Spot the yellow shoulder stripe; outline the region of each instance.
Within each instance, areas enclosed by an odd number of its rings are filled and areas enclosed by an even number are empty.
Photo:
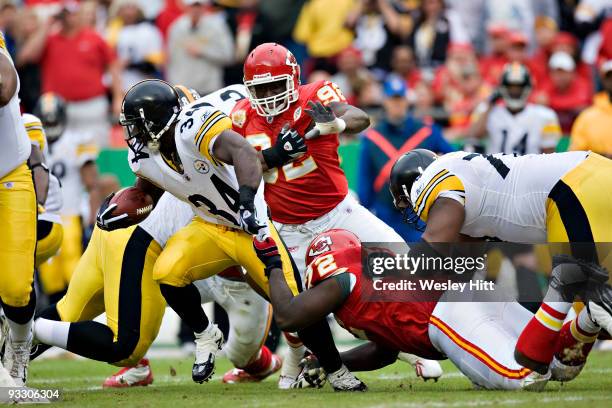
[[[39,149],[42,151],[44,150],[46,143],[46,139],[41,122],[30,122],[25,124],[26,131],[31,141],[37,144]]]
[[[213,138],[225,130],[232,128],[232,123],[229,117],[220,112],[220,115],[215,115],[216,118],[207,120],[202,126],[199,132],[201,135],[196,137],[197,141],[196,145],[199,152],[209,160],[217,165],[221,164],[210,154],[210,143]]]
[[[445,191],[455,191],[465,193],[464,187],[461,181],[455,176],[449,173],[439,179],[438,182],[433,185],[428,193],[424,197],[421,207],[417,207],[417,213],[423,221],[427,220],[429,210],[440,194]]]
[[[208,126],[214,121],[219,119],[220,117],[224,115],[221,111],[217,111],[213,113],[204,121],[204,122],[199,129],[194,138],[194,142],[198,147],[201,142],[207,131]]]
[[[76,155],[78,156],[86,154],[91,155],[96,155],[100,152],[97,146],[93,144],[82,144],[77,146],[76,151]]]
[[[414,207],[417,208],[419,207],[423,198],[431,187],[433,185],[442,177],[447,174],[448,174],[448,170],[444,169],[443,169],[431,178],[431,179],[425,187],[421,192],[417,198],[417,199],[414,204]]]

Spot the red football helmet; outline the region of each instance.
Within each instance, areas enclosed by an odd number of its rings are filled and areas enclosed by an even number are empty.
[[[275,43],[264,43],[255,48],[248,56],[244,64],[244,76],[243,81],[248,91],[251,104],[259,115],[267,117],[275,116],[289,109],[290,105],[298,100],[298,90],[300,83],[300,68],[293,54],[283,46]]]
[[[306,288],[310,288],[318,283],[322,280],[339,273],[346,271],[346,268],[338,268],[335,262],[334,258],[325,259],[325,255],[332,251],[336,253],[351,250],[356,252],[355,256],[360,257],[361,243],[358,237],[353,233],[349,231],[341,229],[333,229],[320,234],[312,241],[307,250],[306,255],[306,261],[307,269],[305,279]]]

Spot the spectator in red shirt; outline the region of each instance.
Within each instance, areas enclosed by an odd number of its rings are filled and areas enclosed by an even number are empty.
[[[93,133],[102,146],[108,145],[110,125],[108,118],[109,104],[106,96],[107,88],[103,81],[104,74],[109,71],[111,78],[112,102],[113,114],[118,115],[121,107],[122,95],[120,69],[113,52],[104,40],[94,29],[83,26],[78,3],[65,3],[61,11],[41,26],[40,30],[24,44],[21,54],[23,60],[29,62],[39,62],[42,70],[42,92],[55,92],[67,101],[67,130]]]
[[[584,109],[591,104],[592,98],[592,88],[590,83],[576,73],[576,65],[571,55],[562,51],[558,51],[553,54],[550,59],[548,64],[549,70],[547,79],[543,81],[533,99],[538,103],[546,105],[553,109],[558,115],[563,134],[569,134],[572,125],[577,115]]]
[[[488,44],[489,52],[478,59],[482,77],[484,81],[491,85],[497,85],[499,79],[508,60],[506,53],[509,45],[509,31],[505,25],[497,23],[499,24],[492,24],[487,28],[488,38]]]
[[[576,73],[591,84],[593,82],[592,67],[581,60],[579,52],[579,44],[577,38],[572,34],[568,32],[560,32],[556,35],[551,47],[550,54],[560,51],[565,52],[572,56],[576,65]]]

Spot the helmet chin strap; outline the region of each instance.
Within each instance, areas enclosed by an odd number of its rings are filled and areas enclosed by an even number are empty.
[[[171,117],[164,127],[157,133],[152,132],[144,114],[144,111],[141,107],[139,110],[139,114],[148,133],[151,139],[147,141],[147,147],[153,152],[158,152],[160,147],[160,138],[169,130],[170,126],[174,123],[178,116],[178,113],[176,109]]]

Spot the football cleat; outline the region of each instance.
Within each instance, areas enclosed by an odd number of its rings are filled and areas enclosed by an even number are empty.
[[[195,340],[196,347],[195,354],[195,361],[192,370],[192,378],[194,382],[201,383],[208,381],[214,373],[216,354],[220,351],[224,341],[223,334],[218,328],[216,324],[210,324],[208,328],[201,333],[195,333]]]
[[[153,374],[148,359],[144,358],[139,361],[137,365],[133,367],[125,367],[113,375],[106,378],[102,385],[105,388],[121,388],[137,386],[147,386],[153,383]]]
[[[281,359],[277,355],[273,354],[271,364],[268,370],[261,374],[255,375],[246,372],[245,370],[237,368],[232,369],[225,373],[222,379],[222,382],[228,384],[242,383],[255,382],[259,382],[280,370],[282,363]]]
[[[424,359],[415,355],[406,353],[399,353],[398,358],[400,360],[409,363],[415,370],[416,376],[422,378],[425,382],[431,379],[436,382],[443,375],[443,371],[440,365],[437,361]]]
[[[521,387],[523,390],[532,391],[538,392],[543,390],[551,377],[550,371],[545,374],[541,374],[535,371],[534,371],[521,380]]]
[[[365,383],[364,383],[351,373],[344,364],[340,369],[328,375],[327,377],[334,391],[367,391],[367,387]]]
[[[563,363],[556,357],[554,357],[550,365],[551,377],[552,381],[566,382],[572,380],[578,376],[584,367],[585,363],[578,365],[568,365]]]
[[[3,362],[4,366],[14,380],[17,386],[24,386],[27,380],[27,374],[30,357],[30,351],[32,343],[32,335],[27,341],[17,342],[12,341],[9,335],[5,343],[4,349]]]
[[[292,385],[297,382],[297,377],[293,377],[281,374],[279,377],[278,385],[278,389],[285,390],[293,388]]]

